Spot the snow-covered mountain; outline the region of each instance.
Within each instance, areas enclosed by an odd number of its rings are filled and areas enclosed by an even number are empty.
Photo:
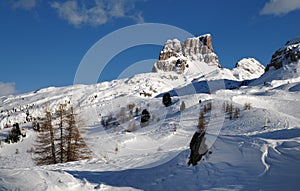
[[[282,68],[276,70],[271,68],[260,78],[263,68],[254,58],[242,59],[233,70],[222,68],[213,49],[210,35],[204,35],[196,38],[192,38],[183,43],[176,40],[167,41],[158,61],[154,66],[155,72],[136,75],[130,78],[115,80],[92,85],[78,85],[57,88],[51,87],[24,94],[0,97],[0,190],[184,190],[297,190],[300,170],[300,113],[299,102],[300,94],[299,61],[284,64]],[[54,112],[61,102],[74,107],[76,114],[82,118],[85,124],[80,127],[85,131],[82,135],[93,154],[93,159],[45,166],[36,166],[32,160],[33,154],[30,150],[34,147],[36,137],[38,133],[32,130],[32,122],[27,120],[28,114],[32,118],[43,117],[45,108]],[[190,152],[189,145],[198,124],[199,113],[211,103],[213,109],[205,115],[207,132],[204,143],[209,151],[195,167],[187,166]],[[18,122],[26,135],[21,142],[10,144],[3,142],[14,124]],[[148,127],[140,126],[142,109],[147,109],[151,116]],[[166,92],[172,92],[172,105],[165,107],[162,103],[162,95]],[[100,122],[110,116],[117,121],[118,125],[106,127]],[[234,111],[240,111],[232,117],[226,110],[227,103],[232,105]],[[258,78],[249,86],[240,86],[244,80],[254,79]],[[295,46],[298,40],[292,40],[284,47]],[[138,115],[133,116],[130,110],[138,109]],[[222,88],[214,87],[222,82],[226,85]],[[119,119],[122,111],[125,111],[125,118]],[[267,84],[261,83],[267,79],[271,82]],[[135,123],[135,131],[130,130]],[[182,102],[186,104],[182,110]]]

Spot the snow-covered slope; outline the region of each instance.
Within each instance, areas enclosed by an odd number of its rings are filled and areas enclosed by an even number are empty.
[[[58,88],[51,87],[20,95],[1,97],[0,102],[0,190],[297,190],[300,170],[299,158],[300,154],[300,89],[299,70],[293,70],[299,63],[291,63],[274,73],[270,70],[257,80],[279,76],[266,85],[244,86],[237,90],[225,85],[237,83],[248,76],[246,68],[261,68],[254,61],[250,63],[244,60],[234,71],[246,72],[238,80],[231,70],[214,66],[216,69],[206,73],[185,75],[189,72],[179,73],[175,71],[141,74],[128,78],[91,85],[78,85]],[[32,123],[25,120],[28,112],[32,118],[42,117],[46,107],[54,112],[59,103],[65,103],[75,108],[77,115],[83,119],[84,123],[81,128],[85,131],[82,135],[93,154],[93,159],[45,166],[36,166],[32,160],[33,154],[30,149],[34,147],[37,132],[32,130]],[[209,151],[195,167],[187,166],[190,152],[189,144],[198,124],[199,113],[207,103],[212,103],[212,110],[205,115],[207,131],[204,142]],[[151,115],[149,125],[145,127],[140,126],[141,114],[120,121],[118,117],[123,107],[129,117],[128,105],[140,110],[147,109]],[[12,144],[3,142],[11,128],[12,123],[19,122],[27,136],[20,142]],[[111,115],[117,119],[120,126],[104,127],[100,120]],[[172,97],[173,104],[166,108],[162,103],[162,93],[176,91]],[[229,114],[225,112],[223,106],[227,103],[232,104],[234,111],[238,108],[240,112],[237,117],[230,118]],[[228,89],[216,88],[208,82],[222,82]],[[136,131],[128,132],[132,124],[136,124]],[[185,110],[180,109],[183,101],[185,102]],[[283,79],[281,75],[290,75],[288,79]],[[209,84],[214,91],[207,91]],[[250,109],[244,109],[245,105],[250,105]]]
[[[2,105],[1,109],[8,108],[18,100],[19,105],[27,105],[29,100],[34,104],[44,103],[43,96],[56,94],[56,99],[47,99],[50,106],[58,102],[62,91],[65,97],[70,92],[75,92],[74,97],[81,97],[80,108],[76,111],[86,119],[84,136],[89,146],[94,153],[93,159],[63,164],[37,167],[31,160],[32,154],[26,151],[33,146],[36,133],[32,131],[29,123],[21,124],[28,135],[23,141],[15,144],[2,143],[0,162],[0,189],[5,190],[15,189],[28,190],[125,190],[131,189],[150,190],[170,189],[175,190],[222,190],[226,189],[235,190],[272,190],[276,189],[295,190],[298,186],[300,138],[299,91],[287,91],[291,89],[297,89],[298,84],[288,84],[284,87],[250,87],[238,90],[220,90],[213,94],[198,94],[177,96],[173,97],[174,104],[167,109],[161,103],[161,98],[146,98],[138,95],[114,96],[108,97],[108,94],[97,93],[105,84],[100,84],[89,86],[81,86],[47,89],[34,93],[11,97],[8,105]],[[161,120],[152,120],[148,126],[143,128],[139,127],[139,118],[134,119],[137,125],[137,131],[130,133],[123,132],[132,121],[122,123],[118,130],[112,129],[105,130],[100,123],[99,112],[105,115],[105,111],[115,113],[119,112],[120,108],[129,103],[134,103],[143,108],[148,108],[152,115]],[[208,134],[206,143],[213,154],[207,154],[197,167],[188,167],[189,143],[197,125],[199,111],[201,107],[208,102],[212,102],[215,110],[207,116]],[[221,111],[222,104],[226,101],[241,109],[240,118],[231,120]],[[179,112],[181,100],[186,102],[186,108],[183,112]],[[248,110],[243,109],[245,103],[251,103],[252,108]],[[10,114],[20,121],[24,118],[17,114]],[[37,114],[38,107],[30,110],[31,114]],[[9,129],[3,129],[0,134],[4,136]],[[268,120],[267,129],[263,129],[266,119]],[[95,98],[96,92],[99,97],[99,101]],[[198,102],[202,99],[202,106]],[[103,97],[107,100],[100,101]]]

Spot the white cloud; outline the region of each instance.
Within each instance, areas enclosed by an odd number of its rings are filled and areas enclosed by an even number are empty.
[[[17,92],[15,88],[15,83],[6,83],[0,82],[0,96],[4,96],[13,94]]]
[[[298,0],[270,0],[270,1],[266,3],[263,9],[261,10],[260,14],[263,15],[274,15],[278,16],[279,15],[283,15],[295,10],[300,9],[300,1]]]
[[[22,9],[29,10],[35,7],[36,5],[36,0],[16,0],[12,2],[12,8],[17,9]]]
[[[141,14],[134,11],[135,5],[135,0],[94,0],[92,4],[86,5],[85,1],[73,0],[68,0],[65,2],[55,2],[51,3],[51,7],[57,10],[58,13],[61,18],[67,20],[71,24],[78,27],[82,25],[88,25],[97,26],[102,25],[114,19],[119,18],[129,18],[134,20],[138,22],[143,22],[143,18],[142,18]]]

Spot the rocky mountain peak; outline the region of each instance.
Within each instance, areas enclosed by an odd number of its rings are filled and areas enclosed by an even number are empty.
[[[254,58],[243,58],[237,62],[235,67],[232,71],[233,75],[239,80],[243,80],[247,79],[247,80],[260,77],[264,72],[265,68],[261,63]]]
[[[279,49],[273,54],[270,62],[266,67],[265,71],[267,71],[272,67],[274,67],[276,69],[278,69],[284,66],[285,65],[296,62],[300,60],[300,37],[298,37],[287,42],[284,47],[283,47]]]
[[[163,71],[165,72],[172,71],[176,71],[182,73],[186,71],[189,66],[189,62],[192,62],[192,64],[202,64],[199,62],[205,63],[209,65],[214,65],[221,68],[217,55],[214,52],[212,44],[212,38],[210,34],[206,34],[198,37],[189,38],[185,41],[183,43],[176,39],[170,40],[166,42],[162,51],[160,52],[159,59],[154,65],[153,72]]]

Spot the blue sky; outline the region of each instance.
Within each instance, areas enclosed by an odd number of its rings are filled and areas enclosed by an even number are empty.
[[[300,0],[253,0],[249,1],[237,0],[204,0],[181,0],[90,0],[86,1],[80,0],[9,0],[0,2],[0,96],[15,93],[22,93],[50,86],[63,86],[73,84],[74,77],[79,64],[86,52],[101,38],[120,28],[139,23],[161,23],[175,26],[185,30],[196,36],[207,33],[211,33],[213,38],[213,47],[218,56],[223,67],[232,68],[239,59],[246,57],[253,57],[257,59],[264,65],[268,64],[274,51],[284,45],[286,41],[300,35]],[[111,80],[119,76],[126,67],[141,60],[157,58],[162,46],[139,46],[128,50],[116,56],[110,63],[110,67],[104,70],[104,74],[100,76],[99,81]]]

